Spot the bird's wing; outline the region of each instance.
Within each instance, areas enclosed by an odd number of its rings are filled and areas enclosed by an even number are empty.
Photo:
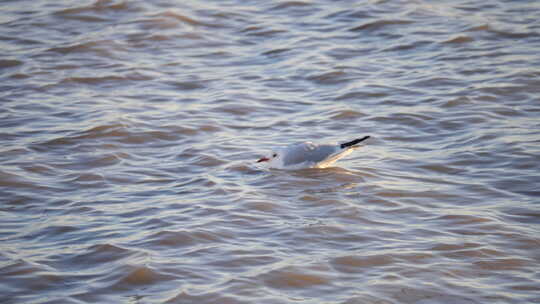
[[[294,165],[302,163],[307,162],[315,164],[324,161],[332,156],[340,150],[338,145],[317,145],[310,142],[306,142],[304,143],[298,144],[290,146],[283,150],[283,164],[286,166]]]
[[[316,167],[321,168],[329,167],[330,166],[338,160],[342,158],[351,153],[354,149],[353,147],[349,148],[341,149],[338,145],[336,148],[336,152],[332,154],[328,157],[321,161],[316,164]]]

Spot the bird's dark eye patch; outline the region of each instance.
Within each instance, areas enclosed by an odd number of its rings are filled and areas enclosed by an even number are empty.
[[[274,159],[277,155],[277,153],[273,153],[272,157],[274,157]]]

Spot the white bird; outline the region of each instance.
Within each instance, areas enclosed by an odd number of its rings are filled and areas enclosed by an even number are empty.
[[[311,142],[306,142],[290,145],[286,147],[272,151],[269,155],[261,158],[256,163],[267,162],[270,168],[281,169],[289,169],[320,168],[324,168],[328,167],[341,158],[349,154],[358,147],[357,144],[371,137],[366,135],[365,137],[341,144],[315,144]]]

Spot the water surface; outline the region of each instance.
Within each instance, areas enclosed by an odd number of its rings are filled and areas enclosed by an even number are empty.
[[[236,1],[18,1],[2,1],[0,15],[0,297],[2,303],[469,303],[540,303],[540,31],[540,4],[536,1]],[[345,142],[366,135],[372,136],[362,148],[331,168],[294,171],[265,170],[253,162],[271,147],[305,140]]]

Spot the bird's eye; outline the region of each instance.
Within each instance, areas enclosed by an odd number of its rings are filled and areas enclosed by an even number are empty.
[[[277,155],[277,153],[273,153],[272,157],[274,157],[274,159]]]

